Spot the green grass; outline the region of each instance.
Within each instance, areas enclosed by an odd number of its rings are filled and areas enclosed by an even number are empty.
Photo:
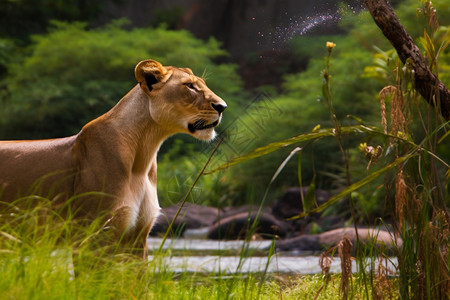
[[[64,219],[48,208],[49,201],[31,209],[21,209],[17,206],[13,208],[14,214],[9,213],[0,215],[0,299],[189,299],[312,299],[320,291],[318,299],[339,299],[340,274],[332,275],[326,287],[322,288],[325,281],[322,275],[309,276],[254,273],[256,274],[208,274],[183,272],[175,273],[171,271],[162,263],[164,256],[172,255],[171,250],[154,253],[154,259],[150,261],[141,261],[127,254],[113,254],[101,247],[96,247],[93,238],[102,224],[92,224],[82,227],[69,217]],[[356,275],[350,288],[349,297],[356,299],[365,297],[365,287],[360,275]],[[77,273],[75,276],[72,255],[75,251],[78,256]],[[396,296],[394,283],[390,287],[390,293]],[[269,256],[273,254],[271,250]]]
[[[71,273],[70,258],[65,250],[61,250],[57,253],[37,249],[28,256],[24,257],[16,254],[2,252],[0,267],[2,278],[0,282],[0,299],[7,299],[166,299],[313,299],[320,289],[324,281],[322,276],[270,276],[261,282],[261,274],[229,276],[225,277],[216,276],[211,278],[203,274],[192,274],[188,273],[176,274],[163,270],[157,271],[154,263],[147,264],[142,262],[130,261],[124,262],[110,261],[101,266],[93,268],[74,277]],[[327,287],[321,291],[318,299],[339,299],[339,293],[340,275],[333,275]],[[355,277],[351,295],[356,299],[363,297],[364,293],[364,288],[358,277]],[[396,291],[391,291],[394,296]]]

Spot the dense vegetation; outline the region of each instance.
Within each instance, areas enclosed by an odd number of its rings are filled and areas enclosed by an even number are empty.
[[[375,46],[387,51],[390,47],[365,11],[357,15],[343,9],[341,25],[347,34],[338,36],[294,38],[288,45],[291,55],[309,59],[308,69],[298,74],[286,74],[281,93],[264,93],[277,90],[266,86],[259,91],[243,91],[236,64],[216,64],[218,58],[226,56],[219,43],[213,39],[206,42],[196,39],[189,32],[168,30],[163,27],[125,30],[126,20],[116,21],[103,28],[90,29],[87,23],[51,21],[45,33],[31,36],[29,45],[24,47],[14,32],[3,34],[7,38],[0,39],[0,65],[5,71],[1,74],[0,91],[2,108],[0,112],[0,139],[44,138],[57,137],[75,134],[86,122],[107,111],[134,85],[133,67],[140,59],[153,58],[168,65],[189,66],[198,74],[205,76],[210,87],[230,104],[223,127],[229,137],[220,151],[222,161],[246,152],[258,146],[309,131],[317,125],[328,128],[332,123],[321,92],[321,71],[324,67],[325,48],[321,48],[328,38],[337,44],[332,62],[333,82],[333,101],[337,116],[349,125],[356,122],[350,116],[355,116],[370,125],[379,121],[377,94],[388,79],[386,73],[374,72],[378,67],[370,69],[376,53]],[[266,159],[243,164],[218,177],[205,177],[198,187],[204,187],[199,202],[217,205],[219,200],[227,204],[248,202],[248,195],[252,193],[258,199],[273,174],[290,150],[275,153]],[[160,196],[164,204],[177,203],[195,176],[211,146],[197,143],[188,137],[179,136],[164,145],[162,150],[160,180]],[[303,152],[303,184],[308,185],[315,176],[316,186],[329,190],[337,190],[342,187],[342,158],[336,144],[318,140]],[[398,10],[409,32],[415,37],[421,36],[426,20],[415,17],[416,1],[406,1]],[[296,163],[291,162],[284,170],[282,176],[274,185],[274,197],[281,188],[298,184]],[[448,82],[449,51],[440,54],[440,78]],[[441,24],[448,24],[448,5],[443,2],[437,4]],[[94,16],[99,7],[81,6]],[[357,149],[358,143],[349,139],[345,141],[351,149]],[[60,6],[55,6],[55,17],[69,15],[69,7],[66,14],[59,12]],[[352,160],[361,160],[361,155],[352,150]],[[248,187],[247,178],[252,178],[254,193]],[[78,19],[75,11],[68,19]],[[23,14],[29,8],[24,4]],[[360,170],[353,175],[358,178]],[[183,166],[182,171],[174,166]]]
[[[283,188],[299,184],[332,191],[335,195],[348,196],[334,198],[326,213],[340,213],[366,225],[390,219],[405,242],[400,257],[400,294],[423,298],[439,294],[446,285],[435,285],[428,281],[448,282],[448,213],[450,172],[448,167],[450,155],[449,125],[415,93],[411,78],[411,68],[402,64],[367,12],[353,13],[343,9],[341,25],[345,34],[323,37],[297,37],[288,43],[292,54],[309,58],[308,69],[298,73],[285,75],[281,91],[269,86],[253,91],[244,91],[237,65],[219,62],[226,54],[216,40],[202,41],[195,38],[188,32],[169,30],[164,27],[124,29],[126,21],[120,20],[101,28],[90,28],[88,23],[52,21],[46,32],[20,39],[13,38],[11,33],[5,33],[0,39],[0,138],[39,138],[63,136],[76,133],[86,122],[108,110],[135,84],[132,70],[137,61],[151,57],[167,65],[187,66],[206,77],[208,85],[230,104],[222,128],[225,139],[207,170],[212,170],[237,157],[241,158],[240,163],[230,168],[202,177],[190,196],[193,202],[220,206],[255,202],[259,204],[265,194],[270,202]],[[395,8],[407,30],[422,48],[434,71],[446,85],[450,87],[450,58],[449,43],[450,3],[441,0],[433,4],[437,11],[440,27],[433,22],[432,10],[417,11],[418,1],[405,0]],[[159,169],[159,194],[163,206],[180,202],[216,143],[205,144],[180,136],[169,139],[161,150]],[[293,149],[297,153],[283,167],[277,178],[272,177]],[[253,149],[266,146],[268,155],[254,155]],[[24,264],[15,265],[12,258],[10,267],[16,269],[29,267]],[[333,41],[337,46],[326,49],[325,41]],[[159,282],[151,273],[148,281]],[[298,136],[295,142],[287,138]]]

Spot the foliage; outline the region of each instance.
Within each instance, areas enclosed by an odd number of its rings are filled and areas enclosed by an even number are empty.
[[[448,299],[450,282],[448,263],[450,259],[450,217],[448,209],[449,195],[448,190],[450,167],[448,160],[449,137],[449,124],[433,106],[427,104],[414,89],[413,65],[401,63],[392,50],[385,52],[379,50],[375,57],[376,66],[366,68],[367,73],[385,80],[386,85],[379,93],[381,122],[378,129],[359,124],[358,134],[375,136],[380,144],[372,146],[365,142],[360,144],[359,149],[369,161],[366,168],[367,174],[360,180],[352,182],[349,154],[345,149],[352,146],[343,144],[343,137],[349,135],[356,128],[343,126],[334,107],[335,92],[332,92],[330,58],[334,43],[327,43],[328,55],[325,69],[321,72],[324,79],[322,90],[333,124],[332,128],[322,129],[316,126],[312,132],[266,145],[236,158],[221,166],[217,170],[248,161],[274,152],[287,146],[328,136],[335,136],[345,168],[347,187],[333,196],[325,203],[309,211],[302,213],[295,218],[305,217],[310,214],[324,210],[346,195],[350,194],[349,208],[356,228],[357,217],[354,200],[365,198],[357,191],[365,186],[371,192],[370,184],[375,178],[384,175],[384,193],[395,235],[403,239],[403,247],[395,252],[399,259],[398,269],[400,273],[400,294],[402,298],[415,299]],[[430,29],[424,31],[424,37],[420,39],[424,50],[424,54],[434,72],[439,70],[440,55],[445,52],[448,45],[448,30],[442,35],[431,1],[425,1],[425,8],[421,9],[426,16]],[[373,170],[375,162],[382,166]],[[299,163],[298,171],[300,176],[302,170]],[[363,263],[359,261],[361,270],[364,270]]]
[[[420,0],[422,5],[419,4],[419,1],[415,0],[405,0],[400,4],[396,10],[400,19],[402,20],[402,24],[406,30],[413,38],[417,38],[423,35],[425,29],[429,31],[430,27],[428,22],[430,15],[425,15],[421,11],[425,6],[428,1],[426,0]],[[432,5],[435,10],[436,15],[438,20],[441,25],[448,26],[450,23],[450,5],[448,1],[437,0],[439,1],[433,1]],[[418,6],[422,6],[419,9]]]
[[[395,50],[382,51],[391,47],[374,23],[368,12],[363,11],[358,14],[343,11],[342,27],[349,32],[348,35],[328,37],[339,45],[333,51],[333,59],[330,66],[331,74],[330,80],[333,97],[333,105],[336,116],[345,125],[351,125],[361,122],[371,125],[379,124],[380,110],[377,95],[383,86],[393,79],[391,74],[396,57]],[[232,146],[223,150],[227,159],[238,156],[258,147],[294,136],[301,132],[310,132],[317,124],[324,128],[334,126],[324,98],[320,93],[322,86],[320,77],[325,64],[324,60],[325,50],[312,53],[307,69],[301,73],[286,75],[281,95],[265,95],[251,102],[239,117],[233,119],[238,125],[233,127],[228,142]],[[317,140],[308,144],[302,143],[283,148],[264,159],[251,160],[234,167],[223,173],[223,181],[229,188],[229,194],[234,196],[234,203],[241,203],[248,193],[247,179],[251,178],[254,189],[260,199],[271,177],[281,163],[296,146],[302,147],[302,184],[308,186],[314,178],[318,187],[339,192],[346,184],[343,158],[337,143],[323,140]],[[352,169],[351,176],[353,180],[361,179],[367,174],[363,159],[357,149],[362,140],[353,136],[345,136],[342,142],[346,147]],[[281,175],[274,184],[272,199],[277,196],[277,192],[285,187],[298,185],[297,166],[296,160],[291,160],[284,168]],[[385,211],[384,201],[380,201],[384,196],[384,192],[378,192],[376,197],[371,196],[383,180],[376,180],[367,191],[367,195],[358,194],[359,199],[370,199],[373,210],[369,215],[384,215]],[[400,15],[405,14],[415,25],[425,27],[427,23],[423,17],[409,16],[408,12],[416,12],[417,1],[407,1],[401,4]],[[308,46],[315,48],[316,43],[307,38],[297,37],[291,44],[291,51],[303,57]],[[448,65],[449,51],[443,51],[439,58],[439,76],[445,82],[449,73]],[[448,32],[444,26],[434,40],[438,45]],[[363,139],[370,143],[383,143],[383,140],[372,136]],[[423,137],[423,131],[417,129],[415,124],[412,129],[416,137]],[[384,63],[383,67],[373,63],[375,54],[376,63]],[[443,3],[439,3],[439,8],[448,7]],[[365,215],[364,208],[359,214]],[[379,81],[374,80],[375,76]]]
[[[320,75],[324,65],[324,61],[322,57],[311,58],[308,68],[304,72],[285,76],[284,89],[282,95],[265,97],[253,103],[238,120],[239,124],[239,131],[236,135],[240,137],[249,137],[243,145],[245,149],[239,149],[238,153],[242,154],[251,149],[296,135],[300,132],[309,132],[316,126],[328,127],[332,125],[326,105],[325,100],[320,93],[322,86]],[[333,89],[334,105],[337,116],[345,120],[346,124],[356,124],[355,120],[351,116],[357,116],[372,125],[377,118],[378,110],[374,96],[382,85],[370,79],[363,78],[364,67],[371,63],[373,50],[366,49],[364,44],[355,41],[354,36],[358,30],[353,30],[348,37],[340,36],[333,37],[338,46],[334,58],[331,64]],[[309,185],[315,173],[318,186],[330,189],[339,187],[340,183],[330,176],[331,173],[341,172],[342,160],[337,144],[326,141],[315,141],[311,147],[307,147],[303,152],[304,166],[303,185]],[[274,153],[264,160],[251,161],[230,170],[231,175],[225,175],[230,179],[226,184],[242,186],[233,188],[244,194],[245,178],[251,178],[256,190],[263,191],[269,180],[279,165],[292,149],[288,147],[281,151]],[[284,168],[282,178],[274,184],[274,188],[298,185],[296,162],[291,162]],[[231,143],[242,143],[242,139],[231,136]],[[302,43],[300,37],[293,47]],[[233,144],[233,150],[243,146]],[[351,143],[352,139],[348,138],[343,142]],[[233,152],[227,155],[232,156]]]
[[[207,83],[220,95],[234,97],[240,90],[240,80],[236,74],[234,65],[227,64],[217,65],[212,62],[214,58],[225,55],[224,51],[219,48],[219,43],[213,39],[204,42],[194,38],[187,31],[170,31],[163,28],[147,28],[128,30],[122,29],[123,21],[113,23],[103,28],[88,30],[85,23],[66,23],[54,21],[48,34],[33,36],[33,43],[28,50],[29,54],[23,57],[21,61],[8,65],[9,75],[5,81],[6,89],[2,91],[3,109],[0,113],[1,125],[0,134],[1,138],[39,138],[64,136],[73,134],[80,130],[81,126],[111,108],[135,83],[133,71],[136,63],[143,59],[152,58],[166,65],[189,66],[200,75],[204,70],[210,78]]]
[[[15,46],[13,41],[8,39],[1,39],[0,37],[0,81],[6,75],[7,67],[8,64],[12,61],[13,57],[14,50],[17,50]]]

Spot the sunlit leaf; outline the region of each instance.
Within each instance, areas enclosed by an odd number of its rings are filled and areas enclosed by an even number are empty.
[[[374,62],[375,64],[384,68],[388,67],[387,66],[387,58],[382,58],[384,59],[378,58],[374,58]]]
[[[237,157],[231,160],[215,169],[209,171],[204,174],[210,174],[227,168],[268,154],[291,145],[303,142],[314,140],[318,140],[325,137],[330,137],[335,136],[335,128],[329,128],[327,129],[321,129],[317,132],[311,132],[293,137],[282,141],[271,143],[262,147],[257,148],[242,156]],[[354,133],[360,133],[364,132],[367,133],[380,134],[384,135],[383,133],[374,127],[371,127],[363,125],[356,125],[352,126],[344,126],[340,128],[340,135],[346,135]]]
[[[273,183],[280,173],[284,168],[285,166],[295,153],[296,153],[302,150],[302,148],[298,147],[295,148],[295,149],[291,151],[291,152],[288,156],[282,163],[278,168],[277,170],[271,179],[270,183]]]

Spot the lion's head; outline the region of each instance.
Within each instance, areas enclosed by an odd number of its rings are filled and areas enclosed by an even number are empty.
[[[158,123],[166,128],[169,128],[172,133],[187,133],[201,140],[209,140],[214,138],[216,134],[214,129],[221,121],[222,113],[227,107],[226,103],[209,89],[203,79],[195,76],[191,70],[187,68],[178,68],[170,66],[162,66],[159,62],[152,60],[144,60],[137,64],[135,71],[136,78],[144,92],[149,96],[150,102],[150,113],[152,118]]]

